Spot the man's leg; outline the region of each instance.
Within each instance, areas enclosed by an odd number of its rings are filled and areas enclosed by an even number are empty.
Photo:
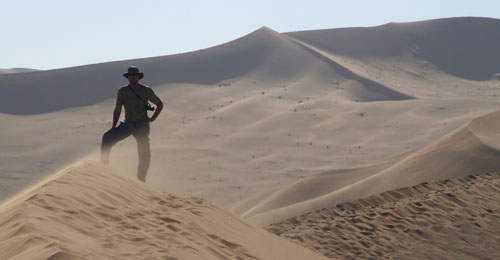
[[[108,131],[104,134],[102,138],[101,149],[101,162],[105,164],[109,164],[109,158],[111,150],[112,147],[117,143],[122,140],[131,135],[131,129],[128,123],[124,122],[120,122],[119,126],[115,128],[114,132]]]
[[[136,139],[139,159],[138,165],[137,176],[140,181],[145,182],[145,178],[150,165],[151,156],[149,140],[149,133],[150,131],[148,122],[141,123],[137,123],[137,132],[133,135]]]

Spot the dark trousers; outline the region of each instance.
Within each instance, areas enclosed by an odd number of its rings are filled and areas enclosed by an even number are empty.
[[[146,121],[132,122],[126,120],[119,123],[119,126],[115,128],[114,132],[108,131],[102,136],[101,151],[101,162],[108,165],[111,148],[120,141],[132,135],[134,136],[137,142],[137,146],[139,159],[137,174],[138,179],[144,182],[150,165],[151,156],[149,140],[149,135],[150,131],[149,122]]]

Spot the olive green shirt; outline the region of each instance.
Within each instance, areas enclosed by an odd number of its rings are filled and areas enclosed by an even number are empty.
[[[125,108],[125,119],[132,122],[137,122],[143,120],[147,118],[147,111],[145,107],[146,106],[145,102],[151,101],[155,104],[160,103],[161,101],[151,88],[140,84],[137,88],[133,90],[128,85],[120,88],[117,96],[116,105],[123,105]],[[142,99],[142,100],[135,95],[138,94]]]

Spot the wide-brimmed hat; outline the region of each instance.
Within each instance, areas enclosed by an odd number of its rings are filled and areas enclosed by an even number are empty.
[[[122,75],[127,78],[128,78],[129,75],[138,75],[138,78],[141,79],[144,77],[144,73],[140,71],[137,67],[133,66],[132,66],[127,69],[129,70]]]

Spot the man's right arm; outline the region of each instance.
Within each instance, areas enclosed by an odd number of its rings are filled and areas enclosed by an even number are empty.
[[[112,128],[113,130],[116,126],[120,117],[121,113],[122,105],[116,105],[114,110],[113,113],[113,121]]]
[[[121,89],[120,89],[117,94],[116,104],[115,108],[113,112],[113,119],[112,126],[110,130],[112,133],[113,134],[114,134],[114,130],[118,122],[120,117],[121,111],[123,104],[123,97],[121,93]]]

